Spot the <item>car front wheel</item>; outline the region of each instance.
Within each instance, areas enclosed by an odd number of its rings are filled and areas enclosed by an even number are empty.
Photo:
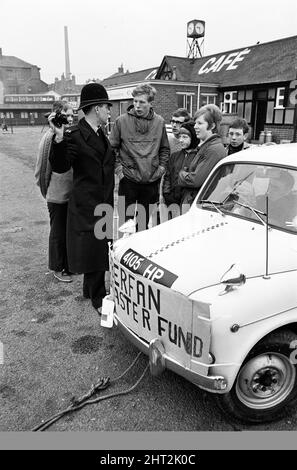
[[[289,330],[281,330],[271,334],[258,343],[252,350],[248,356],[240,369],[235,382],[231,391],[224,395],[218,396],[219,406],[230,415],[242,421],[253,423],[266,422],[272,421],[286,416],[297,402],[297,381],[296,356],[293,349],[297,347],[297,335]]]

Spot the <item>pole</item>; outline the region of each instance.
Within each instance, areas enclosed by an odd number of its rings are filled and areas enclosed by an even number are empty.
[[[297,99],[294,101],[296,101],[294,110],[293,127],[294,131],[293,132],[293,142],[297,142]]]
[[[290,84],[290,89],[294,89],[290,93],[290,104],[295,106],[294,107],[293,127],[293,142],[297,142],[297,66],[295,66],[296,76],[295,80],[292,80]]]
[[[268,246],[269,236],[268,232],[269,228],[268,211],[268,195],[266,195],[266,218],[267,216],[266,225],[266,277],[270,276],[268,274],[269,265],[268,267],[268,257],[269,253]]]
[[[64,31],[65,49],[65,72],[66,80],[70,80],[71,73],[70,72],[70,64],[69,51],[68,34],[68,30],[67,26],[64,26]]]

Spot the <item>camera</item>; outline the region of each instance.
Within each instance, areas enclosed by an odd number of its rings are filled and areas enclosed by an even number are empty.
[[[63,124],[68,124],[67,116],[64,114],[58,112],[54,118],[53,117],[52,122],[56,128],[61,128]]]

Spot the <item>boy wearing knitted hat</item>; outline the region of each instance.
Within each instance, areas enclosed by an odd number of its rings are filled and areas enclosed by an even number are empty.
[[[182,124],[179,131],[179,141],[182,149],[173,153],[168,163],[167,169],[164,180],[163,191],[163,195],[167,206],[174,204],[181,205],[182,189],[178,184],[178,177],[180,169],[188,169],[189,165],[197,151],[196,149],[199,142],[194,127],[194,122],[190,121]]]

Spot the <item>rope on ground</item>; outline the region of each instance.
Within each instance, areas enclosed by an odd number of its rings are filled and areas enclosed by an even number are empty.
[[[97,403],[106,399],[127,394],[134,390],[137,387],[144,377],[149,367],[149,365],[146,366],[143,372],[140,377],[133,386],[125,390],[109,394],[102,397],[98,397],[94,399],[90,399],[91,396],[97,392],[106,388],[111,384],[113,384],[125,376],[134,365],[142,354],[143,353],[138,353],[137,357],[134,360],[126,370],[119,376],[112,380],[108,377],[103,377],[85,394],[81,397],[77,399],[75,397],[70,401],[72,402],[71,406],[46,420],[32,429],[33,432],[38,431],[42,431],[46,429],[62,417],[68,413],[76,411],[83,408],[84,406]]]

